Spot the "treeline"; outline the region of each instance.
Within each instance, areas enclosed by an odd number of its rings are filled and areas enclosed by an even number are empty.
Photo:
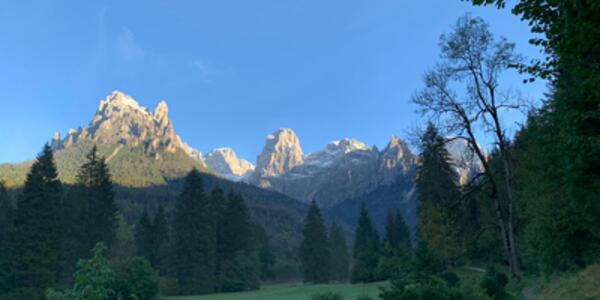
[[[332,223],[328,231],[317,204],[313,200],[307,213],[300,251],[304,283],[319,283],[342,282],[363,283],[374,282],[389,279],[396,271],[397,263],[403,263],[411,254],[411,244],[408,227],[400,213],[388,212],[385,228],[385,234],[382,239],[373,224],[364,205],[361,208],[358,224],[354,234],[354,241],[352,253],[349,253],[344,230],[337,223]]]
[[[224,195],[223,191],[216,187],[210,195],[204,193],[200,174],[194,170],[187,175],[183,189],[176,201],[175,209],[171,214],[160,208],[152,220],[146,212],[133,230],[123,220],[115,203],[112,180],[104,158],[98,156],[96,146],[92,149],[78,172],[74,186],[65,186],[59,180],[51,149],[47,144],[33,163],[22,191],[14,202],[2,184],[0,186],[0,299],[45,299],[48,291],[48,297],[54,299],[77,299],[88,297],[77,294],[99,288],[94,280],[104,279],[107,283],[102,288],[103,298],[136,299],[154,299],[157,295],[159,283],[164,292],[175,294],[205,293],[219,291],[237,291],[257,288],[261,276],[267,276],[273,263],[273,257],[264,230],[251,222],[243,198],[234,194]],[[64,293],[49,289],[64,289],[71,285],[73,289],[66,289]],[[90,284],[87,290],[83,285]]]

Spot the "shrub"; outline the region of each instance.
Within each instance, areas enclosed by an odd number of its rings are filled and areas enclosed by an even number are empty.
[[[362,295],[360,296],[359,296],[355,299],[358,300],[373,300],[373,298],[367,295]]]
[[[508,297],[507,293],[505,292],[505,288],[509,280],[507,276],[503,272],[498,272],[494,269],[490,268],[482,280],[480,285],[487,295],[496,300],[500,300],[505,299]]]
[[[156,271],[152,268],[150,264],[146,259],[139,257],[135,257],[120,264],[116,267],[117,281],[115,290],[123,300],[133,300],[142,299],[149,300],[156,299],[158,292],[158,277]]]
[[[320,293],[314,294],[311,298],[311,300],[344,300],[344,298],[341,294],[332,292],[323,292],[325,293]]]

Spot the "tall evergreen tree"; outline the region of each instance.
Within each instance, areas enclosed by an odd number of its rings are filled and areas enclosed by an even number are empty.
[[[350,263],[350,259],[347,245],[343,229],[336,223],[332,223],[330,230],[330,236],[329,240],[330,250],[330,280],[337,282],[344,282],[349,279]]]
[[[110,174],[104,158],[98,156],[97,149],[94,145],[91,150],[86,156],[86,161],[79,168],[75,184],[66,194],[61,215],[64,231],[64,238],[62,248],[63,264],[62,277],[68,279],[75,268],[76,263],[79,259],[88,257],[92,248],[99,242],[110,248],[115,238],[117,227],[117,208],[114,198],[115,194],[112,189],[112,183]]]
[[[325,225],[319,209],[314,199],[310,206],[305,220],[305,224],[303,232],[303,238],[300,249],[300,258],[302,263],[303,281],[309,283],[324,283],[329,281],[330,264],[330,256],[328,239]]]
[[[369,215],[366,206],[363,204],[361,208],[357,227],[355,231],[353,254],[354,262],[351,274],[351,282],[355,283],[362,282],[373,282],[379,279],[377,268],[378,268],[379,254],[379,236],[377,231],[374,227]]]
[[[383,242],[388,244],[393,249],[398,249],[400,244],[400,232],[397,230],[396,219],[392,210],[390,209],[387,213],[385,227],[385,234]]]
[[[187,174],[184,181],[183,190],[177,198],[175,206],[173,228],[173,243],[172,262],[175,276],[178,281],[179,293],[184,294],[193,294],[208,293],[215,290],[215,282],[214,278],[215,268],[216,239],[215,216],[208,198],[204,192],[202,179],[200,173],[194,169]]]
[[[10,292],[13,299],[42,299],[46,288],[52,287],[56,282],[60,266],[59,262],[60,256],[62,232],[59,214],[61,206],[62,188],[54,162],[53,153],[50,146],[46,144],[29,171],[22,193],[18,198],[16,214],[12,233],[11,268]]]
[[[142,216],[138,221],[134,229],[134,235],[136,246],[137,255],[145,258],[149,261],[153,261],[155,249],[154,238],[154,229],[152,225],[152,222],[146,209],[145,208]]]
[[[110,249],[116,234],[117,226],[117,216],[118,210],[115,202],[112,182],[108,167],[104,158],[98,156],[97,147],[93,146],[92,150],[86,156],[87,161],[80,167],[77,177],[76,186],[82,189],[82,197],[86,207],[85,218],[86,222],[85,226],[87,238],[85,242],[87,249],[91,249],[98,243],[103,243],[106,247]]]
[[[425,241],[436,254],[445,258],[452,258],[458,255],[461,250],[458,222],[460,209],[457,209],[460,199],[460,194],[456,182],[456,176],[450,165],[449,155],[445,147],[445,139],[439,135],[436,128],[430,123],[421,139],[421,163],[418,167],[416,180],[418,207],[417,227],[419,238]]]
[[[398,239],[397,246],[399,251],[405,251],[410,252],[411,246],[411,241],[409,229],[401,212],[397,210],[396,215],[395,226],[395,230],[397,233]]]
[[[9,286],[8,281],[10,273],[9,271],[10,263],[10,235],[13,225],[15,210],[13,206],[12,200],[7,191],[2,181],[0,181],[0,253],[4,253],[0,257],[0,295],[7,291]]]
[[[256,240],[253,236],[253,227],[248,210],[242,197],[234,194],[230,194],[227,201],[227,205],[223,211],[221,227],[222,233],[219,248],[223,256],[220,262],[219,279],[219,285],[220,291],[229,292],[256,289],[259,283],[260,265]]]
[[[170,242],[169,227],[166,213],[162,205],[160,205],[156,214],[154,218],[152,226],[153,232],[153,240],[154,252],[153,259],[154,260],[150,261],[153,267],[158,270],[160,274],[166,274],[168,271],[168,260],[170,248]]]
[[[254,231],[253,235],[255,240],[258,244],[258,252],[260,263],[260,279],[264,281],[274,279],[275,275],[274,268],[276,262],[276,258],[272,247],[266,232],[264,228],[259,224],[253,224]]]

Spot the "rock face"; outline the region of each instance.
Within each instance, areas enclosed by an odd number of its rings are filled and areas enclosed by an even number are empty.
[[[450,156],[452,165],[458,177],[458,182],[460,186],[467,184],[470,179],[483,171],[483,166],[481,161],[470,148],[465,140],[457,139],[447,141],[446,148]]]
[[[179,150],[193,157],[200,157],[199,153],[181,141],[180,137],[175,132],[172,124],[168,117],[168,107],[165,101],[160,101],[152,113],[146,108],[141,106],[132,98],[119,91],[115,91],[100,102],[98,108],[90,124],[86,127],[75,130],[71,129],[63,140],[55,142],[53,137],[53,144],[56,148],[69,147],[83,141],[99,144],[119,144],[132,147],[142,147],[146,153],[152,156],[156,159],[160,159],[160,152],[174,153]]]
[[[324,149],[304,156],[297,137],[290,129],[281,129],[267,137],[267,141],[262,153],[258,156],[256,172],[246,180],[258,186],[281,192],[287,195],[305,202],[316,200],[322,207],[330,207],[341,201],[367,193],[382,185],[393,184],[400,177],[405,176],[414,169],[415,159],[405,143],[396,137],[392,137],[391,141],[383,151],[379,151],[376,147],[370,147],[359,141],[352,139],[344,139],[329,143]]]
[[[239,181],[253,173],[255,168],[251,163],[243,159],[238,159],[234,151],[230,148],[217,148],[207,153],[204,160],[209,169],[221,176],[232,181]]]
[[[268,187],[268,181],[263,181],[262,178],[276,177],[288,173],[295,167],[304,164],[304,155],[301,148],[299,140],[294,131],[286,128],[282,128],[273,133],[268,135],[266,139],[265,145],[257,158],[255,172],[251,181],[257,182],[259,186]]]

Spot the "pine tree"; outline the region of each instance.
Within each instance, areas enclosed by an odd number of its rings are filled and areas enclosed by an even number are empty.
[[[162,274],[166,274],[168,271],[168,260],[170,248],[170,243],[169,228],[166,213],[162,205],[160,205],[156,214],[152,225],[153,231],[153,244],[154,250],[153,261],[151,261],[152,266],[156,269]]]
[[[210,202],[204,192],[202,179],[200,173],[194,169],[185,176],[183,189],[176,201],[173,221],[173,250],[171,259],[175,277],[178,281],[178,286],[180,294],[197,294],[213,292],[215,288],[214,273],[215,275],[216,231],[215,225],[216,221],[214,212],[211,208]]]
[[[388,244],[392,249],[399,249],[400,241],[400,232],[397,230],[396,219],[392,210],[390,209],[387,213],[385,227],[385,234],[383,242]]]
[[[64,238],[62,248],[63,264],[61,278],[69,280],[77,261],[90,255],[90,249],[100,242],[110,249],[115,238],[117,227],[117,209],[112,188],[112,183],[108,168],[104,159],[98,156],[96,145],[86,156],[86,162],[80,166],[76,179],[75,185],[66,193],[61,214],[64,231]]]
[[[103,243],[109,250],[114,240],[117,228],[117,216],[118,210],[114,199],[115,195],[113,189],[112,182],[108,167],[104,158],[98,156],[97,149],[95,145],[90,152],[86,155],[87,161],[80,168],[77,177],[76,186],[82,189],[82,196],[86,206],[85,217],[86,222],[85,226],[87,239],[85,243],[88,249],[92,248],[98,243]]]
[[[460,200],[460,194],[456,182],[455,174],[449,162],[449,155],[445,147],[445,140],[438,133],[436,128],[430,123],[426,131],[421,138],[421,163],[418,167],[416,180],[418,209],[417,227],[420,239],[424,240],[437,255],[449,259],[457,256],[461,252],[459,219],[461,210],[457,208]]]
[[[361,208],[357,227],[355,232],[353,254],[354,262],[351,274],[351,283],[368,282],[373,282],[379,280],[378,272],[377,272],[379,256],[379,236],[372,223],[365,205],[363,204]]]
[[[411,252],[411,241],[409,229],[401,212],[397,210],[396,215],[395,226],[395,230],[398,236],[398,250],[401,252]]]
[[[216,235],[216,264],[215,268],[216,288],[217,292],[222,290],[221,284],[224,280],[223,277],[223,268],[224,262],[228,259],[226,251],[226,244],[228,240],[227,232],[225,231],[227,220],[225,218],[225,214],[228,204],[228,199],[225,195],[223,190],[219,187],[215,187],[211,194],[211,201],[217,216]]]
[[[258,245],[258,252],[260,263],[260,279],[264,281],[274,279],[275,275],[274,268],[276,262],[276,258],[272,247],[266,232],[264,228],[259,224],[253,224],[254,231],[253,236],[255,241]]]
[[[59,214],[61,208],[62,186],[58,176],[51,147],[47,143],[29,171],[22,193],[18,198],[16,215],[14,222],[14,228],[11,235],[13,240],[11,254],[11,297],[15,299],[43,299],[45,289],[51,287],[56,283],[60,267],[59,261],[60,256],[62,232]]]
[[[337,282],[344,282],[348,280],[349,276],[350,260],[346,241],[343,229],[336,223],[332,223],[330,231],[330,237],[329,241],[330,247],[330,280]]]
[[[219,283],[220,291],[228,292],[248,290],[257,288],[260,272],[260,265],[256,240],[253,236],[253,227],[248,210],[242,197],[234,194],[230,194],[226,202],[226,206],[221,217],[223,221],[220,225],[221,235],[218,247],[221,255],[219,277],[218,279]]]
[[[303,232],[303,238],[300,249],[300,257],[302,264],[303,278],[304,282],[311,283],[324,283],[329,281],[330,263],[330,255],[326,229],[319,209],[315,201],[313,200],[308,211]]]
[[[10,273],[9,274],[10,260],[10,233],[13,227],[13,224],[15,212],[12,201],[2,181],[0,181],[0,253],[4,253],[0,257],[0,295],[6,292],[9,287],[8,281]]]
[[[154,229],[147,210],[144,210],[142,217],[138,221],[134,229],[134,236],[136,244],[137,255],[143,257],[152,262],[154,259],[155,246],[154,241]]]

